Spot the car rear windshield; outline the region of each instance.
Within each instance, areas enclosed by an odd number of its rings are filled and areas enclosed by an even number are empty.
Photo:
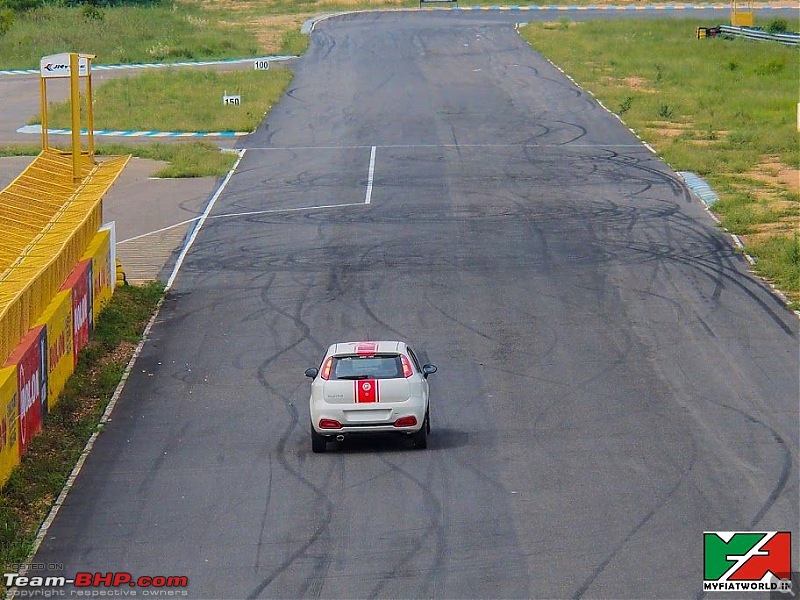
[[[349,356],[342,356],[334,357],[331,379],[378,379],[403,378],[403,369],[400,356],[396,354],[391,355]]]

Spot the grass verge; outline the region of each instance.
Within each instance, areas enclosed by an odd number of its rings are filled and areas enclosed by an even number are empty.
[[[176,144],[160,143],[129,145],[117,143],[99,144],[96,148],[96,154],[100,156],[116,156],[129,154],[137,157],[165,162],[168,164],[153,175],[163,178],[219,177],[229,173],[237,157],[234,153],[222,153],[218,147],[208,142],[185,142]],[[41,149],[38,145],[11,145],[9,146],[0,146],[0,156],[37,156]]]
[[[800,255],[797,251],[796,231],[800,225],[800,200],[797,171],[800,161],[797,150],[800,137],[796,129],[797,107],[797,73],[800,68],[800,55],[795,48],[770,43],[715,38],[695,39],[696,20],[668,20],[582,22],[532,23],[521,29],[523,37],[536,49],[572,76],[584,88],[589,90],[658,151],[659,155],[676,170],[692,171],[704,177],[721,197],[713,209],[728,230],[742,236],[748,252],[758,260],[756,270],[788,294],[794,308],[800,307]]]
[[[20,465],[12,474],[0,492],[0,564],[6,565],[25,562],[32,549],[32,545],[39,528],[61,490],[91,434],[98,429],[100,418],[116,388],[137,344],[163,293],[163,284],[155,282],[142,287],[128,286],[117,288],[109,304],[100,315],[88,346],[82,351],[75,372],[69,380],[54,411],[46,416],[44,429],[32,442]]]
[[[48,6],[17,15],[11,27],[3,36],[0,45],[0,63],[8,68],[36,68],[42,56],[62,52],[67,49],[95,54],[97,64],[110,64],[144,62],[172,62],[207,59],[239,58],[259,55],[261,50],[254,35],[213,18],[195,3],[182,2],[174,4],[139,6],[124,6],[86,11],[80,7]]]
[[[155,71],[145,71],[137,75],[107,81],[94,92],[94,129],[118,130],[211,132],[228,131],[251,132],[260,124],[265,115],[280,98],[292,79],[291,70],[273,67],[266,71],[248,70],[221,72],[205,69],[162,69]],[[70,102],[50,103],[48,126],[55,128],[70,128]],[[241,95],[242,102],[239,106],[223,105],[222,98],[224,93]],[[30,122],[41,123],[41,114]]]

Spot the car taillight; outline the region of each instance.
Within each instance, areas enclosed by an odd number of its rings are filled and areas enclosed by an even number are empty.
[[[333,357],[329,357],[325,362],[322,368],[320,373],[320,377],[324,380],[328,380],[330,377],[333,361]]]
[[[339,421],[332,419],[321,419],[319,422],[319,429],[341,429],[342,425]]]
[[[417,420],[415,416],[405,416],[407,417],[402,417],[398,419],[394,422],[394,427],[409,427],[417,425]]]
[[[401,359],[403,371],[403,377],[408,378],[412,376],[413,372],[411,365],[407,357],[401,354]]]

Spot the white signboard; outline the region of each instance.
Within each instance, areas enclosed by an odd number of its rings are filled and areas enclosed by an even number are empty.
[[[236,106],[241,105],[241,95],[228,95],[226,91],[223,95],[223,105],[229,105]]]
[[[269,70],[269,61],[266,59],[257,59],[255,60],[254,61],[254,69],[257,70]]]
[[[62,53],[44,57],[40,59],[40,73],[42,78],[66,78],[70,77],[70,53]],[[86,77],[89,73],[89,58],[83,55],[79,55],[78,60],[78,72],[79,77]]]

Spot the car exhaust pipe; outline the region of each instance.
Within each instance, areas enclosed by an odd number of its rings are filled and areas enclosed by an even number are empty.
[[[336,439],[336,441],[340,442],[344,441],[345,437],[344,435],[340,434],[338,434],[335,439]]]

